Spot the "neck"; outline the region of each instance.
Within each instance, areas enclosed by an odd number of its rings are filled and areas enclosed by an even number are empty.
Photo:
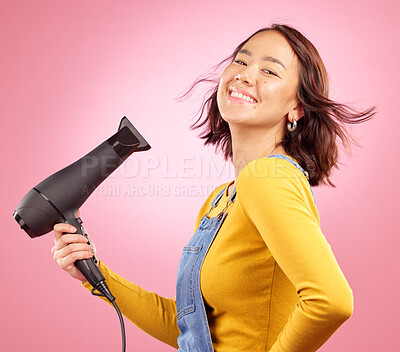
[[[261,157],[266,157],[275,154],[280,154],[287,155],[282,146],[277,147],[276,145],[283,137],[277,134],[276,130],[270,129],[250,128],[245,130],[242,128],[238,128],[234,125],[230,127],[232,141],[233,163],[235,171],[235,180],[236,180],[241,170],[250,162]]]

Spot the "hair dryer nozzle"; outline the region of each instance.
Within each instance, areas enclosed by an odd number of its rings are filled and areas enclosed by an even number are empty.
[[[119,127],[118,132],[108,139],[107,141],[121,159],[124,162],[133,152],[144,151],[150,149],[151,147],[148,143],[143,137],[130,122],[125,116],[120,123]]]
[[[121,120],[118,130],[120,130],[124,127],[128,127],[128,128],[131,132],[137,139],[140,143],[135,150],[136,152],[139,151],[145,151],[150,149],[151,147],[147,141],[144,138],[137,130],[128,119],[125,115]]]

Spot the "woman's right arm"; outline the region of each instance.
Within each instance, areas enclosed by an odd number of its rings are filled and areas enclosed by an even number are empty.
[[[170,298],[162,297],[153,292],[145,290],[115,273],[100,261],[99,267],[105,278],[108,286],[111,292],[116,298],[116,302],[124,316],[145,332],[157,339],[175,348],[178,348],[177,341],[179,333],[179,329],[177,325],[177,319],[176,302]],[[84,259],[91,258],[95,252],[93,243],[87,244],[87,239],[80,234],[73,234],[77,231],[74,227],[65,223],[59,223],[54,226],[54,238],[55,246],[51,249],[54,259],[60,267],[76,279],[80,280],[83,286],[90,291],[93,288],[75,266],[74,262],[79,259]],[[105,301],[111,305],[106,298],[100,297]]]

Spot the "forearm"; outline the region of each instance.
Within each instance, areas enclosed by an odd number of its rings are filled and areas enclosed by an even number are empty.
[[[294,311],[290,316],[287,323],[269,352],[313,352],[318,350],[353,313],[353,297],[351,289],[345,284],[342,289],[338,289],[334,294],[330,293],[330,297],[337,297],[332,299],[327,296],[323,296],[316,294],[309,296],[308,300],[300,300]]]
[[[153,292],[145,290],[115,273],[104,264],[100,262],[99,266],[106,280],[108,286],[110,290],[115,297],[122,314],[139,328],[148,334],[161,341],[175,348],[178,348],[177,339],[179,332],[177,321],[176,305],[175,301],[170,298],[162,297]],[[81,285],[90,291],[93,287],[87,282]],[[110,304],[106,298],[101,298]]]

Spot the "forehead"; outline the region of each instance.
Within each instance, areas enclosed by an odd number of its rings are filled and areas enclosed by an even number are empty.
[[[247,50],[251,53],[253,57],[260,59],[266,56],[271,56],[281,61],[285,66],[288,71],[297,71],[299,63],[296,55],[288,41],[282,34],[277,31],[273,30],[268,30],[259,33],[252,37],[242,48]]]

